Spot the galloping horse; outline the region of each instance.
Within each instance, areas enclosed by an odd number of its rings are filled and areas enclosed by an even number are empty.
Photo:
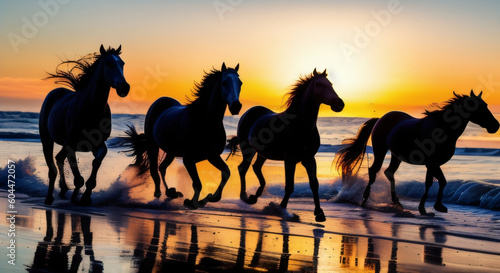
[[[57,174],[57,169],[54,163],[53,153],[54,143],[62,145],[61,151],[55,156],[60,176],[60,197],[63,198],[68,190],[65,180],[64,169],[64,161],[67,157],[73,174],[75,188],[71,199],[73,203],[77,203],[79,190],[84,184],[84,180],[78,169],[76,157],[76,152],[92,152],[95,158],[92,163],[92,172],[86,183],[86,189],[80,201],[81,205],[90,205],[92,188],[95,188],[97,172],[107,152],[107,148],[105,142],[111,133],[111,112],[107,102],[111,86],[121,98],[127,96],[130,88],[123,75],[123,69],[124,63],[119,56],[121,52],[121,46],[116,49],[110,48],[106,51],[101,44],[100,54],[95,54],[73,61],[68,60],[61,63],[61,65],[75,65],[69,71],[65,71],[57,69],[55,74],[49,73],[49,78],[54,78],[73,89],[59,88],[53,90],[48,94],[43,103],[40,114],[39,125],[40,136],[43,147],[44,156],[49,170],[49,187],[45,202],[52,205],[54,185]],[[75,69],[82,71],[77,76],[71,72]]]
[[[326,70],[322,73],[318,73],[315,68],[313,73],[304,78],[300,78],[289,94],[286,104],[287,108],[284,112],[276,113],[262,106],[257,106],[250,109],[242,116],[238,124],[237,135],[242,153],[244,159],[238,168],[240,174],[241,184],[240,199],[249,204],[255,204],[262,193],[265,186],[265,181],[261,169],[267,159],[284,161],[286,177],[285,194],[280,206],[285,209],[288,203],[289,198],[294,189],[294,177],[296,164],[300,162],[306,168],[311,189],[314,197],[316,221],[325,221],[325,216],[320,206],[318,192],[318,181],[316,175],[316,162],[314,157],[320,146],[320,137],[316,124],[319,108],[322,103],[330,105],[332,110],[336,112],[342,111],[344,103],[335,92],[331,83],[327,78]],[[257,156],[253,169],[258,178],[260,185],[256,193],[247,198],[245,176],[256,152]]]
[[[346,139],[343,146],[335,156],[337,169],[341,169],[344,180],[358,171],[365,153],[367,142],[371,134],[374,157],[374,161],[369,170],[369,181],[363,195],[362,207],[366,204],[370,194],[370,187],[374,183],[376,175],[381,168],[387,151],[391,150],[391,160],[389,166],[384,172],[391,184],[391,194],[393,203],[401,206],[396,194],[394,175],[402,161],[416,165],[425,165],[427,169],[425,181],[425,192],[421,199],[419,206],[419,211],[422,215],[426,214],[425,203],[434,178],[438,179],[439,185],[437,199],[434,206],[435,210],[441,212],[447,212],[447,208],[442,203],[443,191],[446,184],[446,180],[440,166],[449,161],[454,154],[457,140],[464,131],[469,121],[487,129],[490,134],[497,132],[499,128],[499,123],[488,109],[486,104],[481,97],[482,91],[477,97],[472,90],[470,95],[456,95],[437,110],[424,112],[425,117],[420,119],[415,118],[403,112],[394,111],[386,114],[381,118],[374,118],[369,120],[362,125],[356,138]]]
[[[213,70],[206,74],[200,84],[195,84],[194,98],[188,105],[182,105],[175,99],[168,97],[160,98],[152,104],[147,113],[145,121],[145,133],[138,135],[133,126],[128,133],[128,146],[132,147],[131,151],[137,156],[136,163],[142,167],[143,171],[149,169],[155,184],[155,197],[161,197],[159,170],[166,192],[167,197],[172,198],[182,196],[174,187],[168,188],[165,177],[167,167],[171,164],[175,157],[183,157],[183,162],[193,182],[194,195],[191,200],[187,199],[183,202],[185,207],[192,209],[205,206],[206,202],[218,202],[221,198],[223,189],[230,175],[230,170],[220,156],[225,147],[226,135],[223,125],[223,118],[227,105],[231,114],[237,115],[243,105],[238,101],[242,83],[237,72],[239,68],[239,64],[233,69],[228,67],[223,63],[220,71]],[[198,200],[202,186],[195,163],[206,160],[221,171],[221,181],[218,188],[214,194],[209,194],[204,200]],[[158,167],[159,148],[165,152],[165,157]]]

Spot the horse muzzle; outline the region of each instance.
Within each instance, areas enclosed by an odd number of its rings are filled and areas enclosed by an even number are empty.
[[[345,105],[342,99],[339,99],[337,100],[333,103],[331,105],[331,110],[335,112],[341,112],[343,109]]]
[[[232,103],[229,106],[229,110],[232,115],[236,115],[239,114],[240,111],[242,107],[242,104],[238,101],[236,101]]]
[[[490,126],[488,126],[487,131],[488,133],[493,134],[497,132],[499,130],[500,126],[499,122],[497,120],[496,124],[494,124]]]
[[[116,87],[115,88],[117,92],[117,94],[121,97],[126,97],[128,94],[130,90],[130,85],[126,82],[122,82],[124,83],[118,83]]]

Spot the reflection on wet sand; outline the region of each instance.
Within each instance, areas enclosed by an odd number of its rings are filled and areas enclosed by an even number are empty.
[[[169,215],[139,214],[125,217],[127,222],[117,216],[84,215],[46,210],[42,210],[40,215],[46,222],[43,238],[38,242],[31,265],[28,261],[28,272],[87,272],[102,272],[106,263],[107,270],[119,272],[383,272],[427,272],[439,270],[445,272],[466,271],[450,263],[450,250],[440,246],[447,241],[444,226],[434,225],[415,227],[415,234],[420,243],[413,243],[403,240],[396,241],[387,238],[405,238],[401,226],[395,223],[384,223],[366,220],[361,222],[365,227],[367,236],[342,235],[330,232],[321,227],[277,220],[264,217],[258,218],[235,216],[221,218],[220,226],[204,222],[200,216],[193,216],[190,222],[178,221],[186,218],[187,214],[181,216]],[[105,228],[111,218],[121,227],[114,229]],[[103,246],[114,245],[120,252],[103,251]]]
[[[93,235],[90,230],[91,216],[71,214],[71,229],[72,233],[69,242],[64,242],[65,236],[64,234],[67,214],[63,213],[57,213],[56,237],[53,237],[54,233],[52,218],[54,212],[50,210],[45,211],[47,227],[45,237],[37,245],[32,265],[27,270],[31,272],[38,272],[44,270],[51,272],[78,272],[83,260],[89,258],[84,263],[91,272],[103,272],[103,263],[95,259],[92,243],[93,239]],[[82,256],[83,249],[85,256]],[[83,235],[83,245],[81,240]],[[70,262],[70,254],[72,256]]]

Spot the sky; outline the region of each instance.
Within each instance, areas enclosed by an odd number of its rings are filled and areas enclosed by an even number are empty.
[[[245,110],[256,105],[263,105],[277,111],[283,110],[283,97],[299,77],[310,73],[316,68],[320,71],[326,69],[337,94],[347,103],[342,113],[334,113],[327,107],[321,108],[320,116],[347,116],[378,117],[391,110],[400,110],[419,115],[434,104],[445,101],[453,96],[453,91],[467,95],[471,89],[484,92],[483,97],[495,114],[500,114],[500,7],[500,1],[471,1],[455,0],[433,1],[402,0],[366,1],[263,1],[259,0],[117,1],[42,0],[36,1],[10,1],[0,0],[0,111],[39,111],[43,100],[49,91],[57,87],[52,80],[43,80],[49,72],[54,72],[61,59],[73,59],[98,51],[100,45],[116,47],[122,45],[125,75],[132,88],[128,97],[120,99],[112,89],[109,102],[113,113],[134,113],[145,114],[150,105],[159,97],[168,96],[185,103],[195,83],[201,80],[205,71],[215,68],[219,69],[224,61],[230,68],[240,64],[239,76],[243,83],[240,98]]]

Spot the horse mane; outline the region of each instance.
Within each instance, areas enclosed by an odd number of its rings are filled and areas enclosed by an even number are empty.
[[[186,96],[187,102],[188,100],[188,105],[198,105],[206,103],[210,97],[212,88],[220,77],[222,73],[221,71],[214,68],[208,72],[204,72],[205,74],[201,82],[202,83],[195,82],[194,84],[195,86],[193,91],[192,89],[192,99]]]
[[[55,73],[47,73],[50,75],[46,79],[55,79],[55,84],[62,84],[72,89],[77,92],[82,89],[86,87],[89,83],[95,72],[101,60],[110,55],[121,55],[121,50],[114,49],[110,47],[103,54],[95,53],[91,53],[84,56],[79,59],[75,60],[66,60],[61,62],[57,67]],[[58,69],[62,65],[66,65],[66,70]],[[81,71],[78,73],[76,72]]]
[[[426,109],[424,113],[422,113],[426,116],[431,117],[443,116],[444,112],[451,108],[454,104],[458,103],[462,104],[463,100],[470,96],[457,94],[454,91],[453,93],[455,97],[452,98],[446,101],[440,105],[436,105],[438,109],[430,111]]]
[[[289,96],[284,104],[284,106],[288,109],[290,109],[295,104],[296,98],[302,98],[304,95],[306,91],[308,86],[312,81],[314,79],[317,77],[327,77],[327,75],[326,71],[323,73],[316,73],[316,69],[315,71],[308,75],[304,76],[299,76],[299,80],[292,86],[292,90],[284,96]]]

